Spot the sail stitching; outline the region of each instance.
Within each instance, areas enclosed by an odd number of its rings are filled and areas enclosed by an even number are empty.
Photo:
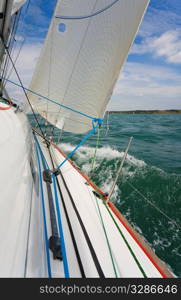
[[[109,9],[119,1],[121,0],[116,0],[114,1],[105,7],[91,14],[82,16],[56,16],[54,17],[60,19],[73,20],[77,20],[90,18],[98,15],[108,10]]]
[[[69,81],[68,81],[66,89],[64,93],[63,99],[61,103],[62,104],[64,103],[65,99],[66,96],[72,80],[73,75],[77,65],[80,55],[82,49],[86,38],[86,35],[88,31],[89,27],[91,23],[91,21],[90,19],[88,23],[82,39],[78,53],[74,64],[72,70],[71,74],[69,78]],[[61,108],[60,108],[58,113],[57,114],[57,119],[55,120],[55,124],[57,123],[59,114],[60,114],[61,110]],[[97,1],[99,0],[96,0],[93,6],[92,12],[93,11],[97,4]]]

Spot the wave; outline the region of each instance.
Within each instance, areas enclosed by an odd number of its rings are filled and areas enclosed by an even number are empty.
[[[110,190],[115,178],[118,169],[122,159],[124,155],[124,152],[120,152],[116,149],[111,148],[110,146],[106,146],[98,148],[96,154],[96,158],[94,168],[92,171],[92,163],[95,151],[95,148],[87,146],[82,146],[75,154],[73,158],[74,162],[81,168],[83,172],[89,175],[95,183],[96,183],[101,187],[103,191],[109,193]],[[133,156],[128,154],[122,171],[123,176],[133,176],[138,168],[142,168],[146,166],[145,162],[136,158]],[[66,153],[70,153],[75,147],[75,146],[69,143],[63,143],[59,145],[61,147],[62,151]],[[118,196],[119,194],[119,187],[120,186],[116,185],[112,197],[112,201],[116,202],[119,198]]]
[[[118,150],[114,149],[109,146],[105,146],[98,149],[96,155],[98,159],[105,159],[110,160],[118,158],[123,158],[124,152],[119,152]],[[77,150],[76,155],[81,159],[88,159],[94,156],[95,148],[87,146],[84,146]],[[128,154],[127,157],[127,161],[132,164],[136,166],[141,167],[146,166],[146,163],[143,161],[136,158],[135,157]],[[63,143],[59,145],[61,148],[65,153],[73,151],[73,150],[76,146],[73,145],[69,143]]]
[[[179,223],[180,217],[179,206],[180,208],[180,196],[181,176],[174,174],[170,174],[157,167],[148,164],[144,161],[137,158],[129,153],[123,167],[122,173],[115,187],[111,200],[128,220],[147,241],[162,259],[168,263],[172,261],[173,270],[180,276],[181,264],[178,262],[180,258],[180,249],[178,246],[180,242],[179,231],[175,224],[169,221],[145,200],[147,199],[163,211],[173,219]],[[88,174],[95,183],[105,192],[109,193],[124,153],[108,146],[104,146],[97,149],[96,160],[94,170],[92,170],[92,160],[95,152],[95,148],[88,146],[82,146],[73,157],[74,162],[80,167],[83,172]],[[75,148],[75,144],[63,143],[59,145],[63,152],[67,154]]]

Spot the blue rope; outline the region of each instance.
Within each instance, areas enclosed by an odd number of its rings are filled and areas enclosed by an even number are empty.
[[[69,278],[69,271],[67,259],[65,244],[63,230],[61,219],[60,208],[58,200],[57,188],[56,187],[56,182],[54,174],[52,174],[53,183],[54,191],[55,202],[56,206],[58,222],[58,226],[60,235],[61,246],[62,252],[63,262],[65,278]]]
[[[62,252],[63,262],[64,269],[64,273],[66,278],[69,278],[69,272],[67,259],[66,252],[65,244],[64,239],[63,229],[61,219],[60,209],[58,199],[58,195],[57,193],[56,182],[53,174],[52,177],[53,181],[54,195],[55,201],[57,214],[58,222],[59,231],[60,235],[60,239]],[[48,163],[47,162],[41,149],[40,145],[36,136],[35,137],[35,138],[37,145],[38,146],[41,157],[42,162],[45,168],[47,167],[49,169]]]
[[[72,157],[77,150],[78,149],[81,147],[90,136],[96,133],[96,129],[100,126],[100,122],[98,122],[98,123],[95,127],[94,122],[92,122],[93,126],[93,130],[92,128],[83,138],[80,142],[74,149],[75,150],[71,151],[63,161],[63,162],[58,165],[57,168],[57,169],[61,168],[66,161]]]
[[[79,20],[88,18],[96,16],[104,12],[110,8],[114,5],[119,1],[121,0],[114,0],[113,2],[102,9],[99,10],[94,13],[88,15],[80,16],[55,16],[55,18],[57,18],[67,20]]]
[[[66,106],[51,99],[36,92],[27,88],[23,87],[24,89],[25,90],[33,94],[35,94],[35,95],[45,99],[57,105],[73,112],[84,116],[92,120],[100,120],[100,122],[104,121],[102,119],[98,119],[87,114],[74,109],[70,107]],[[8,79],[5,80],[13,84],[14,84],[14,85],[22,88],[22,86]]]
[[[38,170],[40,182],[41,197],[42,203],[43,213],[44,229],[45,238],[46,254],[47,258],[48,274],[49,278],[53,277],[52,276],[51,271],[50,256],[49,251],[49,247],[48,234],[46,220],[45,208],[43,187],[41,171],[40,162],[39,154],[38,153],[38,148],[36,144],[36,151],[38,162]]]
[[[49,169],[49,167],[45,157],[43,153],[37,138],[35,134],[34,133],[34,137],[38,147],[39,151],[41,155],[41,158],[43,158],[42,161],[44,169]]]

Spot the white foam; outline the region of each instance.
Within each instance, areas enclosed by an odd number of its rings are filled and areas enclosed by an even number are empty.
[[[112,160],[110,159],[122,158],[124,154],[124,152],[119,152],[119,151],[108,146],[105,146],[98,149],[97,150],[96,156],[97,158],[102,160],[103,159]],[[77,153],[78,158],[83,159],[87,159],[93,157],[95,149],[96,148],[85,146],[84,146],[77,150],[76,155]],[[146,163],[143,161],[136,158],[135,157],[128,154],[127,157],[127,162],[133,165],[138,167],[142,167],[146,166]],[[71,152],[76,146],[73,145],[69,143],[62,143],[64,144],[60,144],[61,149],[66,152]]]

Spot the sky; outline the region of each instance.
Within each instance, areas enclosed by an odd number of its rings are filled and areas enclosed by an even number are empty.
[[[108,106],[108,110],[141,110],[164,109],[181,109],[181,0],[151,0],[149,6],[130,52],[127,60],[124,65],[116,85],[110,102]],[[44,39],[46,35],[56,1],[57,0],[30,0],[25,6],[22,11],[16,37],[15,47],[12,53],[13,59],[16,60],[16,66],[25,87],[29,86],[33,73]],[[8,84],[7,87],[11,96],[15,99],[23,99],[24,98],[21,90],[15,88]],[[18,82],[14,73],[9,69],[10,79]],[[17,56],[22,45],[21,55]]]

